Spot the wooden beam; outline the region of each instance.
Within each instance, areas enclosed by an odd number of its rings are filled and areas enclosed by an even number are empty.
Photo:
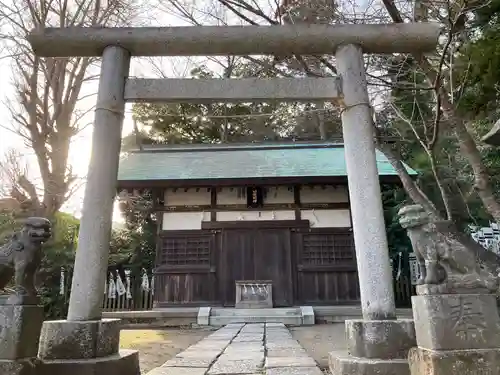
[[[217,213],[215,209],[217,205],[217,189],[218,188],[212,187],[210,193],[211,191],[211,201],[210,208],[212,209],[210,213],[210,221],[215,222],[217,219]]]
[[[302,220],[298,221],[294,220],[272,221],[230,221],[208,222],[202,222],[202,229],[214,229],[225,228],[229,229],[234,228],[245,228],[249,229],[260,228],[299,228],[297,227],[308,228],[310,225],[309,220]]]
[[[239,178],[235,179],[231,178],[217,179],[186,179],[164,180],[117,180],[117,189],[149,188],[148,189],[156,187],[175,188],[202,187],[233,187],[253,185],[260,186],[268,186],[304,184],[305,180],[308,184],[321,184],[325,185],[334,184],[347,184],[347,176],[314,176],[310,177],[304,176],[298,176],[294,177],[277,177]],[[387,183],[399,185],[402,183],[397,175],[381,175],[379,178],[381,183]]]
[[[174,206],[156,207],[154,211],[159,212],[209,212],[214,213],[222,211],[269,211],[292,210],[300,209],[301,208],[305,210],[342,210],[349,209],[349,202],[337,202],[335,203],[315,203],[298,205],[294,204],[270,204],[257,208],[249,208],[245,205],[220,205],[216,206],[208,205],[182,206]]]
[[[251,102],[274,101],[330,101],[340,96],[340,81],[337,77],[319,78],[304,77],[306,78],[255,78],[233,79],[143,79],[133,78],[126,81],[124,97],[127,102],[199,103],[216,102]]]
[[[435,49],[441,29],[439,23],[402,23],[398,24],[354,24],[332,25],[313,24],[303,25],[241,26],[204,26],[115,28],[93,27],[46,28],[34,29],[27,38],[35,54],[44,57],[68,57],[77,56],[84,57],[101,56],[105,48],[112,45],[121,46],[134,56],[173,56],[242,55],[263,54],[280,56],[333,54],[338,46],[344,44],[356,44],[361,46],[366,53],[386,53],[429,52]]]
[[[295,185],[293,188],[294,197],[295,215],[295,219],[297,220],[301,220],[301,203],[300,196],[301,186],[299,185]]]

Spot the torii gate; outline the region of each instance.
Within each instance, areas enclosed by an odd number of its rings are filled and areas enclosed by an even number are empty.
[[[93,146],[88,173],[67,321],[45,322],[40,348],[53,345],[54,336],[73,335],[78,327],[90,326],[97,321],[100,328],[112,324],[101,319],[101,305],[108,258],[113,202],[115,194],[125,103],[137,101],[160,102],[219,102],[279,100],[284,101],[334,101],[341,106],[344,142],[363,317],[364,321],[346,321],[351,353],[357,357],[373,358],[374,344],[401,345],[401,331],[409,331],[396,318],[392,279],[375,154],[372,113],[368,95],[363,53],[423,53],[435,50],[441,26],[431,23],[408,23],[379,25],[297,25],[275,26],[216,26],[132,28],[48,28],[33,31],[28,38],[36,55],[44,57],[102,57],[101,71],[93,131]],[[274,55],[321,55],[336,53],[338,78],[213,79],[203,80],[181,79],[128,79],[130,56],[184,56],[269,54]],[[338,373],[346,373],[355,365],[360,373],[367,373],[369,365],[357,362],[360,358],[339,359]],[[98,329],[95,339],[117,338],[114,330]],[[371,347],[359,341],[360,335],[371,335]],[[393,366],[395,373],[410,371],[399,362]],[[397,337],[380,335],[381,331],[394,333]],[[132,369],[123,374],[136,374],[136,369]],[[83,358],[76,353],[74,359]]]

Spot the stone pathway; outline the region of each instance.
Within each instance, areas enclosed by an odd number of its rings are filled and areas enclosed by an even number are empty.
[[[267,323],[265,324],[230,324],[220,329],[196,344],[191,346],[163,365],[151,371],[147,375],[234,375],[238,374],[295,375],[323,375],[314,360],[307,353],[284,325],[280,323]]]

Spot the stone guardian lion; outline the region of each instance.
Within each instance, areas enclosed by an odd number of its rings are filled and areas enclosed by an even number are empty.
[[[51,236],[51,223],[48,219],[39,217],[30,217],[25,221],[22,229],[14,234],[7,243],[0,247],[0,290],[4,290],[14,277],[13,293],[7,299],[7,304],[37,304],[37,294],[35,286],[35,275],[42,259],[41,247]]]
[[[473,291],[488,293],[496,293],[498,289],[498,276],[481,265],[473,246],[468,246],[457,240],[449,229],[452,224],[448,221],[440,221],[432,219],[420,205],[411,205],[402,208],[399,212],[400,223],[407,231],[420,268],[420,277],[417,283],[417,293],[422,294],[437,294],[460,293]]]

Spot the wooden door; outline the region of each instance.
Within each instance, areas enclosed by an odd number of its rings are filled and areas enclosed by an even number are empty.
[[[219,264],[219,270],[221,270],[220,287],[224,306],[235,306],[235,280],[271,280],[273,284],[273,298],[275,306],[291,306],[293,302],[293,292],[290,249],[290,229],[247,228],[243,229],[223,229],[222,242]]]
[[[278,307],[289,306],[293,305],[293,287],[292,283],[290,229],[259,229],[255,231],[254,240],[254,267],[255,279],[262,280],[271,280],[273,284],[273,298],[274,306]]]
[[[220,254],[220,268],[222,276],[220,279],[220,286],[222,294],[222,299],[224,306],[234,306],[235,302],[235,280],[250,280],[254,278],[253,265],[253,243],[252,232],[247,229],[229,229],[222,231],[222,248]]]

